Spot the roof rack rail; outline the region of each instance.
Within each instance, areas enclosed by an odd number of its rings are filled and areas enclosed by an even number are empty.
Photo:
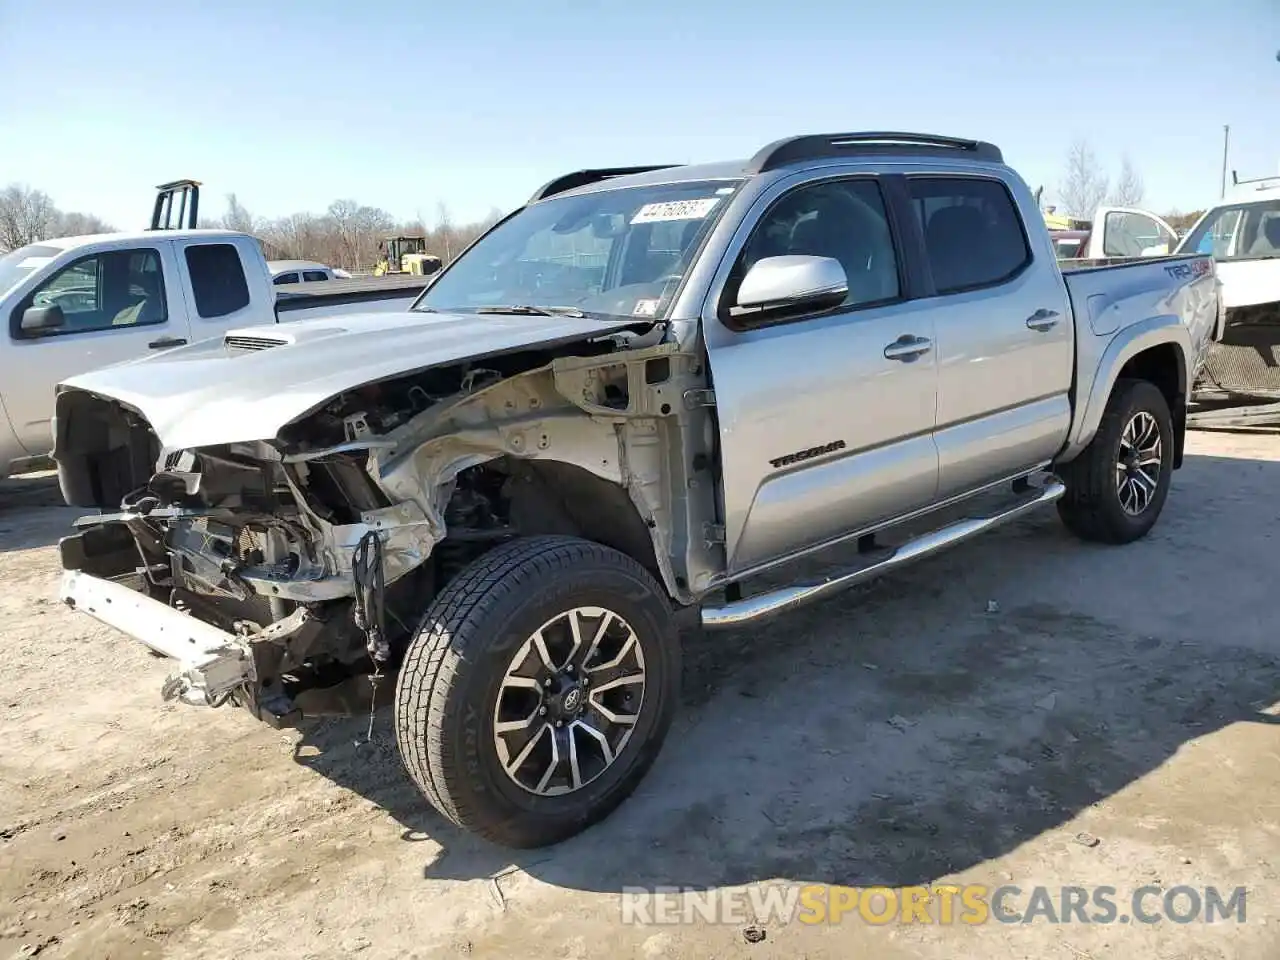
[[[976,159],[999,163],[1003,162],[1002,153],[996,145],[983,141],[919,133],[879,131],[804,135],[781,139],[767,145],[756,153],[747,164],[747,173],[762,173],[797,161],[861,155],[866,156],[904,153],[938,155],[954,155],[958,150],[972,153]]]
[[[1272,181],[1280,181],[1280,174],[1248,179],[1239,179],[1237,171],[1232,170],[1232,182],[1233,186],[1255,183],[1260,183]]]
[[[679,165],[673,164],[659,164],[642,166],[590,169],[576,171],[551,180],[536,191],[528,202],[533,203],[563,192],[610,178],[671,168]]]
[[[200,182],[189,179],[183,179],[157,186],[157,194],[149,230],[187,229],[195,227],[197,220]]]

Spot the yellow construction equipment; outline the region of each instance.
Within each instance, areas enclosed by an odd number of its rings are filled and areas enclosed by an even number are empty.
[[[385,238],[379,245],[379,259],[374,269],[374,276],[390,274],[430,275],[441,269],[442,262],[440,257],[426,253],[426,239],[422,236],[397,236]]]

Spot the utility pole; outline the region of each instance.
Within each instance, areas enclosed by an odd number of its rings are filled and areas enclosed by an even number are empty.
[[[1229,137],[1229,125],[1224,125],[1223,159],[1222,163],[1221,182],[1220,199],[1225,197],[1225,191],[1228,161]],[[1280,59],[1280,53],[1277,58]]]

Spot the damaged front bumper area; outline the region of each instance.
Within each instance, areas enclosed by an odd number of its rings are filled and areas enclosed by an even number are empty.
[[[595,541],[639,559],[685,604],[722,564],[716,547],[691,531],[714,513],[714,484],[691,480],[692,472],[705,469],[715,428],[705,407],[680,401],[707,385],[700,356],[672,341],[637,347],[595,339],[564,357],[533,350],[412,373],[390,381],[366,384],[331,398],[265,440],[228,441],[190,448],[164,447],[138,404],[72,385],[57,396],[54,454],[64,499],[71,505],[113,512],[83,518],[62,544],[63,600],[179,663],[164,693],[198,703],[237,702],[269,722],[284,724],[305,715],[367,711],[377,678],[395,673],[417,627],[445,585],[494,546],[520,536],[569,535]],[[215,430],[215,436],[251,436],[262,429],[245,410],[243,420]]]
[[[355,567],[362,543],[376,538],[379,578],[391,598],[423,589],[435,540],[434,525],[414,502],[391,503],[364,471],[365,450],[341,452],[291,464],[272,445],[256,443],[160,454],[145,424],[122,408],[96,407],[101,443],[64,441],[59,477],[68,502],[118,502],[120,512],[83,517],[60,543],[63,572],[59,599],[177,662],[175,672],[163,683],[164,698],[214,706],[233,702],[275,726],[292,726],[305,715],[348,714],[368,707],[369,676],[388,664],[385,633],[374,651],[366,625],[357,617],[359,581]]]
[[[269,611],[272,602],[259,598],[233,603],[228,598],[200,597],[185,586],[160,583],[138,560],[140,554],[130,526],[139,520],[91,517],[80,522],[82,530],[59,541],[63,569],[58,598],[69,607],[123,633],[175,664],[161,688],[162,699],[215,707],[230,703],[244,707],[259,719],[275,727],[295,726],[305,715],[347,715],[367,708],[371,693],[365,637],[352,621],[350,601],[292,605],[291,612],[265,626],[241,616],[256,604]],[[132,560],[132,570],[121,569]]]

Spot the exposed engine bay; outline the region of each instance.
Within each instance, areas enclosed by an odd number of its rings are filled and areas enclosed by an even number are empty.
[[[274,440],[167,450],[142,414],[115,400],[71,388],[58,395],[55,454],[67,503],[115,511],[78,520],[78,533],[63,540],[64,595],[183,665],[166,684],[165,695],[206,704],[236,703],[275,725],[289,725],[305,714],[348,713],[367,705],[368,675],[394,670],[431,600],[460,570],[494,546],[517,536],[564,532],[611,545],[642,561],[678,599],[689,601],[721,564],[700,531],[715,515],[714,484],[688,485],[685,479],[714,461],[715,432],[706,409],[682,401],[706,382],[701,359],[658,337],[629,331],[565,347],[507,353],[430,369],[349,390],[286,426]],[[131,608],[128,628],[113,619],[135,594],[164,605]],[[213,629],[192,633],[189,617]]]

